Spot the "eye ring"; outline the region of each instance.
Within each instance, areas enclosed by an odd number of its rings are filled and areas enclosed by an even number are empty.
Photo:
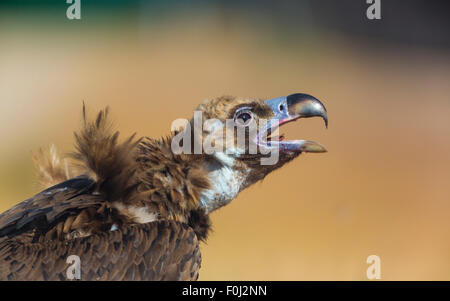
[[[284,112],[284,103],[281,103],[279,106],[279,110],[280,112]]]
[[[237,111],[234,118],[235,123],[241,126],[248,126],[253,119],[253,113],[248,109]]]

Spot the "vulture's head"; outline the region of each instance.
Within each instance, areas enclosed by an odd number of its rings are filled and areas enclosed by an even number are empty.
[[[194,137],[192,150],[196,153],[202,153],[212,188],[203,193],[201,204],[208,213],[230,202],[242,190],[263,178],[271,172],[287,163],[304,152],[315,153],[327,152],[325,147],[316,142],[304,140],[286,140],[284,136],[278,134],[280,127],[287,123],[303,118],[321,117],[328,126],[327,112],[323,104],[313,96],[305,94],[293,94],[288,96],[267,100],[230,97],[226,96],[207,100],[198,107],[190,124],[190,130]]]

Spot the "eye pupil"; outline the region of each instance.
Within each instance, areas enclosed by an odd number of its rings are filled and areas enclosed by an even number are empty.
[[[248,112],[241,112],[243,113],[239,113],[236,117],[236,121],[240,123],[242,125],[247,125],[248,121],[252,119],[252,115]]]
[[[241,119],[245,122],[249,120],[250,118],[251,120],[251,118],[250,114],[246,113],[244,113],[240,115],[240,119]]]
[[[284,111],[284,105],[282,104],[280,104],[279,109],[280,111]]]

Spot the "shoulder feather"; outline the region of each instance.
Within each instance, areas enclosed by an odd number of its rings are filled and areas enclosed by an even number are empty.
[[[55,145],[51,144],[48,148],[40,148],[38,152],[33,154],[32,158],[37,172],[37,177],[40,188],[44,189],[55,185],[59,183],[67,180],[76,176],[77,174],[69,159],[60,155]]]
[[[112,123],[109,117],[109,111],[108,107],[98,113],[96,119],[91,121],[87,119],[85,106],[83,104],[83,128],[77,133],[75,133],[75,144],[76,152],[71,155],[88,176],[96,182],[96,192],[105,196],[109,202],[125,198],[137,188],[138,181],[135,175],[138,169],[138,164],[135,157],[136,152],[140,139],[135,139],[135,133],[122,143],[118,143],[119,132],[113,130]]]

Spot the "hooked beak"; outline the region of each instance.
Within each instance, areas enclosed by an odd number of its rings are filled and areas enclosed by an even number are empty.
[[[283,124],[296,120],[300,118],[320,117],[324,120],[326,128],[328,125],[328,120],[326,108],[320,101],[311,95],[298,93],[283,97],[281,97],[265,101],[266,104],[272,109],[274,116],[269,122],[266,127],[258,136],[258,144],[268,147],[279,147],[280,151],[285,152],[289,151],[294,152],[307,152],[316,153],[327,152],[326,148],[322,145],[313,141],[301,140],[294,140],[288,141],[282,140],[284,137],[278,140],[274,140],[271,138],[269,142],[266,136],[269,136]]]

